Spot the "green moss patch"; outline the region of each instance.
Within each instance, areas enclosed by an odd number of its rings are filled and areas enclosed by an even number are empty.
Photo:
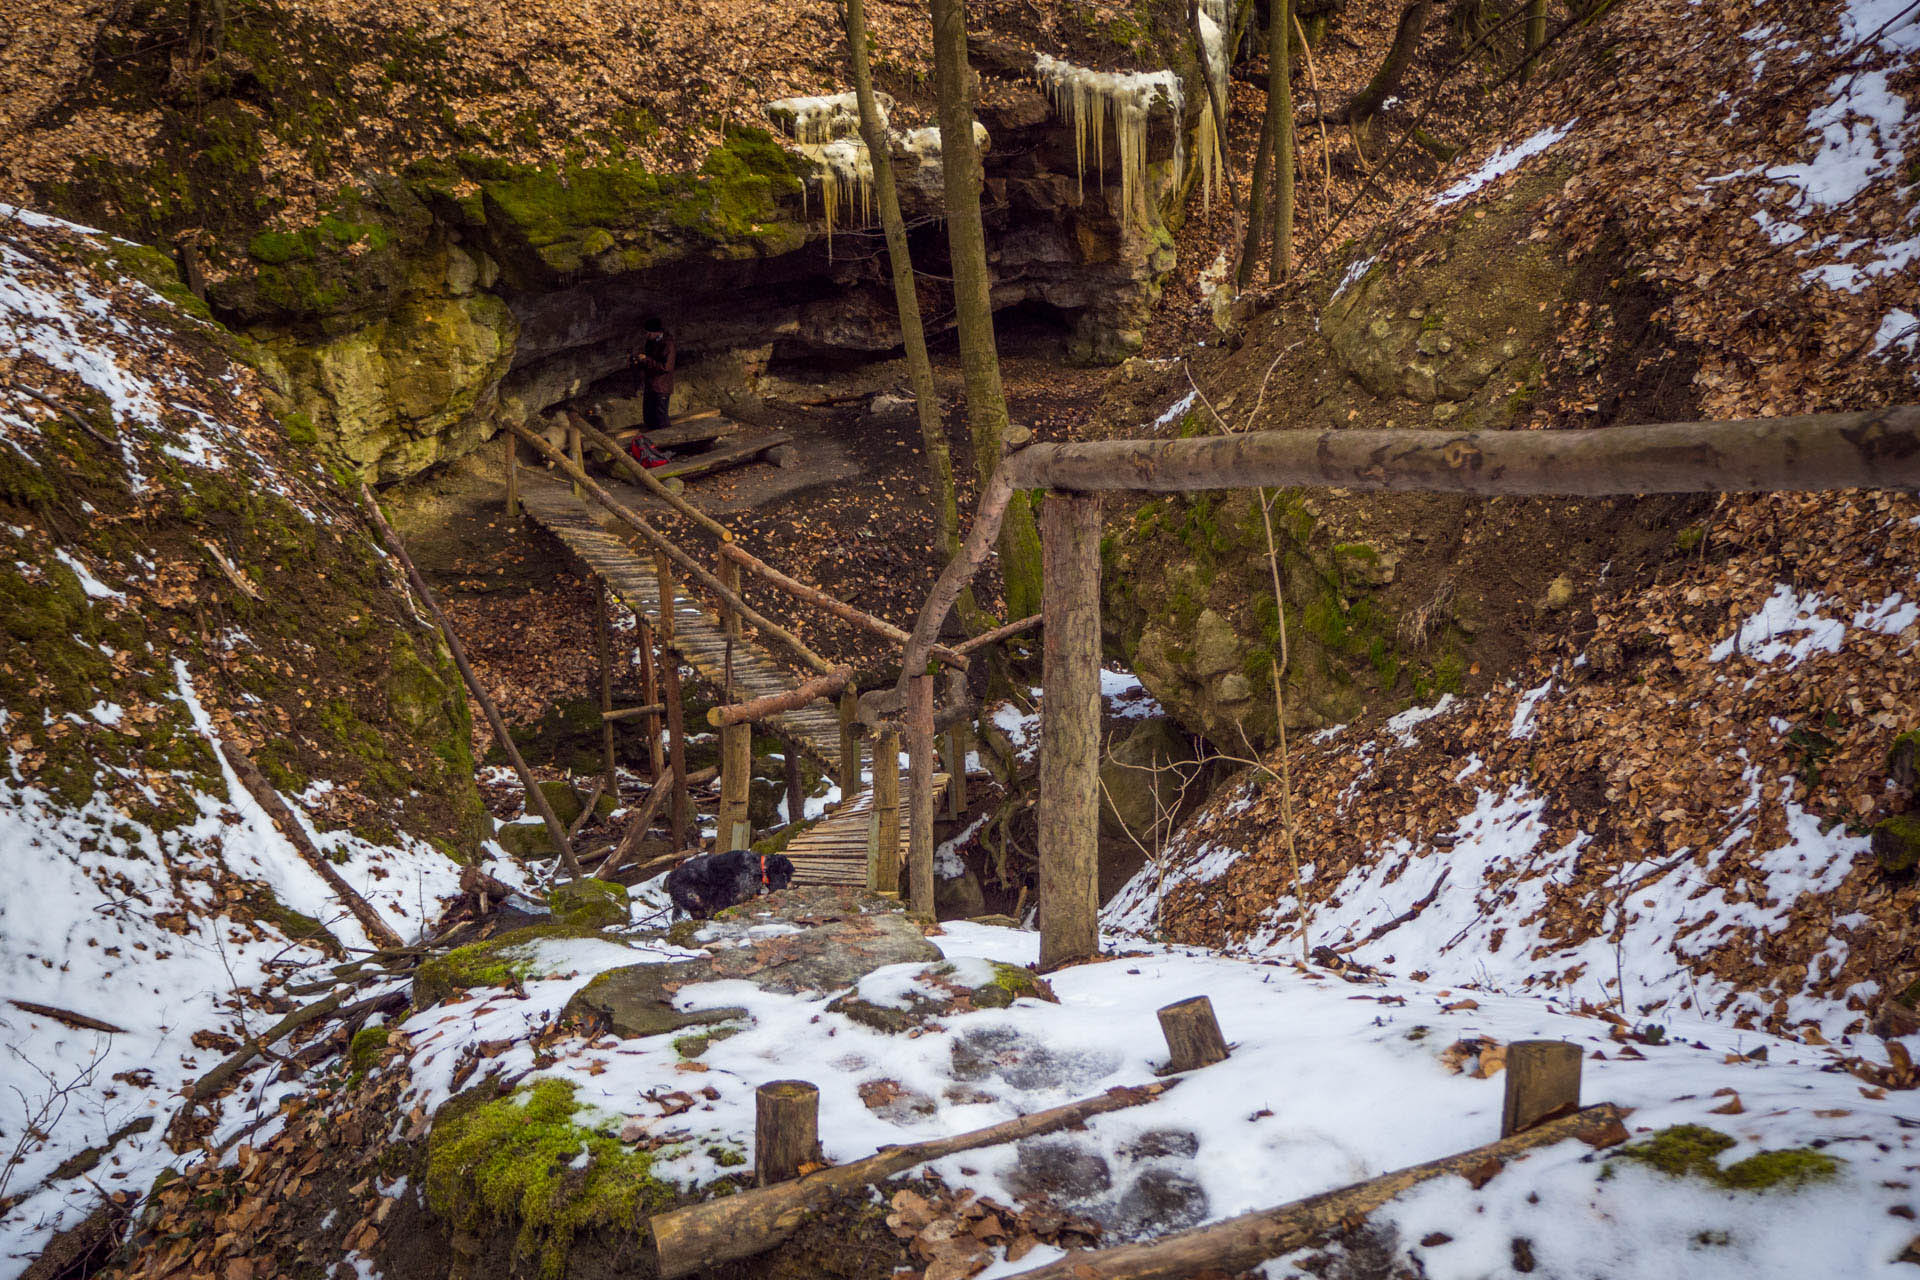
[[[596,928],[627,924],[630,919],[627,888],[623,885],[590,877],[558,885],[548,896],[549,906],[558,922],[563,925]]]
[[[524,1257],[537,1257],[539,1274],[548,1280],[563,1276],[574,1236],[592,1229],[635,1231],[640,1215],[670,1203],[675,1190],[652,1175],[653,1154],[626,1147],[577,1106],[572,1084],[543,1079],[508,1096],[462,1109],[452,1105],[437,1119],[429,1143],[426,1189],[431,1208],[465,1230],[491,1225],[518,1225],[517,1247]]]
[[[1659,1131],[1645,1141],[1623,1148],[1616,1158],[1635,1160],[1672,1177],[1695,1177],[1725,1189],[1752,1191],[1787,1189],[1835,1178],[1841,1161],[1811,1147],[1765,1150],[1723,1168],[1718,1161],[1720,1155],[1735,1145],[1735,1139],[1717,1130],[1700,1125],[1678,1125]]]
[[[463,946],[425,961],[415,972],[412,994],[414,1006],[423,1008],[460,991],[476,988],[509,986],[536,976],[537,966],[532,944],[549,939],[603,937],[599,925],[558,922],[516,930],[493,938]]]

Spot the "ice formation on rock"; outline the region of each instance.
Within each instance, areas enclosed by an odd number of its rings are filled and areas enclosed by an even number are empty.
[[[771,121],[794,141],[794,150],[814,163],[829,240],[836,224],[867,225],[874,219],[874,170],[869,150],[860,135],[857,100],[852,92],[839,95],[783,99],[768,103],[767,112]],[[899,183],[909,186],[936,190],[941,180],[941,138],[937,126],[898,131],[886,124],[895,103],[885,94],[875,94]],[[986,129],[976,121],[973,127],[976,146],[984,153],[991,143]]]
[[[1228,63],[1225,44],[1231,21],[1227,0],[1199,0],[1197,19],[1203,73],[1212,87],[1212,92],[1203,95],[1196,130],[1195,154],[1200,169],[1203,208],[1210,213],[1213,198],[1223,179],[1224,163],[1221,148],[1227,121],[1215,118],[1214,103],[1215,98],[1224,105],[1230,101],[1228,90]]]
[[[1043,53],[1037,56],[1033,74],[1052,100],[1058,113],[1072,121],[1075,133],[1076,167],[1083,195],[1088,136],[1094,143],[1096,173],[1104,183],[1106,121],[1111,116],[1121,171],[1121,203],[1124,221],[1134,221],[1145,209],[1149,114],[1163,102],[1175,121],[1175,183],[1184,167],[1184,93],[1178,76],[1171,70],[1152,72],[1103,72],[1081,67]]]

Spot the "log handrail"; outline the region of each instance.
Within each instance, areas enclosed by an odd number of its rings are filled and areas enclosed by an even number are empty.
[[[853,670],[847,666],[842,666],[829,673],[805,681],[791,689],[765,695],[740,703],[717,706],[709,709],[707,719],[710,726],[717,728],[763,720],[780,713],[799,709],[816,700],[836,698],[853,680]]]
[[[714,536],[724,546],[732,542],[733,535],[729,529],[673,491],[665,483],[636,461],[609,436],[594,426],[576,411],[567,410],[568,417],[587,440],[595,445],[614,463],[674,510]]]
[[[905,645],[911,638],[908,631],[843,601],[820,589],[795,579],[734,543],[724,543],[719,549],[720,554],[785,593],[806,603],[812,604],[853,625],[897,644]],[[931,656],[947,665],[964,670],[971,665],[960,648],[936,644],[931,649]]]
[[[822,658],[789,631],[761,615],[686,552],[673,543],[650,524],[612,496],[605,488],[542,437],[511,421],[504,426],[547,458],[603,507],[685,571],[711,595],[736,611],[742,619],[784,644],[808,667],[818,674],[830,673],[836,668]]]
[[[1043,614],[1034,614],[1025,618],[1010,622],[974,636],[953,648],[962,655],[969,654],[978,649],[1011,637],[1040,624]]]
[[[741,547],[728,528],[675,493],[649,471],[633,460],[614,440],[571,409],[567,414],[584,438],[625,473],[718,540],[718,553],[793,598],[823,609],[846,622],[901,645],[909,640],[909,632],[811,585],[798,581]],[[955,649],[936,644],[931,655],[945,664],[965,669],[969,662]]]
[[[1325,487],[1372,491],[1438,492],[1490,496],[1593,496],[1656,493],[1920,489],[1920,404],[1878,410],[1773,418],[1545,431],[1305,430],[1250,432],[1221,437],[1034,444],[1004,458],[983,487],[976,515],[960,551],[938,576],[912,632],[893,696],[903,700],[911,673],[924,667],[940,625],[989,554],[1013,493],[1021,489],[1162,492],[1263,487]]]

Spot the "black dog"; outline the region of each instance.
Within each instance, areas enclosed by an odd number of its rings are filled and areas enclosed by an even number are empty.
[[[741,849],[725,853],[697,855],[676,866],[667,876],[665,886],[677,910],[701,919],[763,893],[786,888],[795,870],[791,861],[782,855],[757,855]]]

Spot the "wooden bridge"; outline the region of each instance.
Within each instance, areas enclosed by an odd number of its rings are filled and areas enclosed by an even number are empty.
[[[599,643],[608,786],[612,782],[612,721],[643,716],[652,728],[655,785],[672,786],[674,846],[688,845],[684,737],[678,679],[683,664],[722,701],[708,716],[723,742],[717,849],[744,848],[753,837],[747,815],[752,727],[758,724],[789,744],[788,813],[798,815],[804,803],[795,752],[838,774],[842,798],[830,812],[785,847],[800,884],[864,884],[879,892],[899,892],[902,868],[915,848],[915,829],[901,820],[901,782],[948,794],[956,809],[964,803],[965,717],[949,709],[948,772],[933,771],[930,752],[902,763],[899,725],[861,726],[856,719],[857,697],[848,668],[832,666],[787,630],[753,610],[739,593],[743,569],[800,601],[904,646],[909,633],[786,576],[735,545],[730,532],[629,459],[616,442],[575,415],[565,453],[531,433],[514,428],[507,435],[508,504],[559,538],[606,593],[631,610],[640,624],[645,706],[617,712],[611,705],[610,645],[602,607]],[[584,453],[587,444],[716,541],[711,571],[617,499],[586,472]],[[523,441],[569,478],[521,472],[517,455]],[[860,738],[873,738],[873,791],[863,788]],[[652,796],[621,847],[638,841],[660,805]],[[958,651],[936,645],[934,657],[962,674],[969,660]],[[639,535],[648,551],[638,550],[623,533]],[[769,646],[777,644],[793,661],[783,663]],[[617,855],[601,866],[604,875],[620,862]],[[956,681],[955,694],[964,707],[964,684]],[[656,638],[661,661],[651,662]]]

